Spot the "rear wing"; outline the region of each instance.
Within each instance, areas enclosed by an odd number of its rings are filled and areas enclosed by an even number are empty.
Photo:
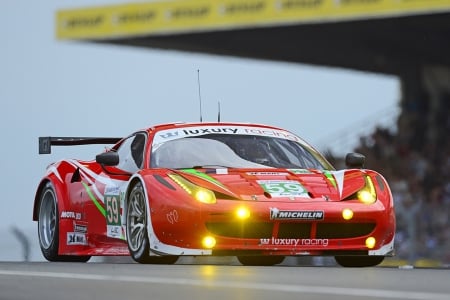
[[[39,154],[51,154],[51,146],[69,146],[80,145],[101,144],[115,144],[123,138],[117,138],[95,137],[39,137]]]

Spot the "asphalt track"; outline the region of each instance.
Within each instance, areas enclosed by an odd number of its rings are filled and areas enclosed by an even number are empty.
[[[203,299],[226,300],[235,299],[273,299],[277,300],[294,299],[412,299],[450,299],[450,269],[391,268],[383,267],[367,268],[315,267],[293,266],[251,267],[234,264],[200,264],[178,263],[174,265],[141,265],[133,263],[54,263],[40,262],[26,263],[0,262],[0,300],[63,300],[68,299],[85,300],[104,300],[121,299],[125,300],[144,299],[168,299],[172,300],[187,299],[191,300]]]

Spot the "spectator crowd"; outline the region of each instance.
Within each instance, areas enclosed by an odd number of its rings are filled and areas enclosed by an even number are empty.
[[[378,127],[370,136],[360,137],[360,144],[354,151],[364,154],[366,158],[365,168],[373,169],[383,174],[389,183],[393,195],[397,221],[396,236],[396,256],[407,261],[412,264],[419,259],[428,259],[435,260],[445,265],[450,265],[450,128],[450,112],[448,104],[441,106],[440,119],[434,129],[426,128],[427,124],[422,118],[419,110],[412,111],[404,110],[398,119],[396,133],[392,132],[388,129]],[[431,131],[434,138],[429,137]]]

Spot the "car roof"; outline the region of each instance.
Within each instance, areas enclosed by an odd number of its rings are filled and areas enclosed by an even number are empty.
[[[252,126],[279,130],[290,131],[282,128],[269,125],[254,123],[246,122],[248,123],[242,122],[176,122],[172,123],[164,123],[151,126],[140,131],[146,131],[150,133],[155,130],[159,131],[160,130],[188,127],[195,126],[205,126],[203,127],[212,126]]]

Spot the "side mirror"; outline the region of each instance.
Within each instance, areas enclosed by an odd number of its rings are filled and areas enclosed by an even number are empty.
[[[358,168],[360,169],[364,167],[365,160],[365,156],[359,153],[348,153],[345,158],[345,161],[347,168]]]
[[[115,166],[119,164],[119,156],[117,152],[113,151],[109,151],[97,155],[96,158],[96,162],[103,165],[110,166]]]

